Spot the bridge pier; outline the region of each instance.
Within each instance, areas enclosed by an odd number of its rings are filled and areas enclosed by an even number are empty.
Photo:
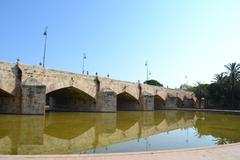
[[[116,112],[117,110],[117,96],[115,92],[109,89],[105,89],[101,90],[101,91],[97,93],[96,98],[96,111],[103,112]]]
[[[38,82],[34,79],[27,79],[22,85],[21,108],[21,113],[24,114],[45,114],[45,99],[46,86],[45,86]]]
[[[148,93],[143,93],[140,97],[139,99],[140,103],[140,110],[147,111],[153,111],[154,109],[154,96]]]
[[[178,107],[177,104],[177,100],[178,102],[177,97],[170,95],[168,95],[165,101],[165,104],[164,108],[169,109],[173,109]]]

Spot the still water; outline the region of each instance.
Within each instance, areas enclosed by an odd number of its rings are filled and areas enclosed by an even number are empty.
[[[44,116],[0,115],[0,154],[68,154],[91,153],[122,152],[147,151],[173,149],[217,145],[238,142],[240,141],[240,115],[227,114],[221,113],[197,112],[171,111],[139,112],[132,112],[104,113],[79,113],[74,112],[48,113]]]

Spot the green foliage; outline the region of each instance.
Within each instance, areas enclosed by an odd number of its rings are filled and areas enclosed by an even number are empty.
[[[190,87],[186,90],[193,91],[198,99],[201,99],[203,96],[208,102],[208,108],[229,109],[240,109],[240,64],[238,63],[229,63],[230,64],[224,66],[227,70],[227,72],[223,72],[219,74],[215,74],[214,77],[214,82],[210,84],[204,84],[198,83],[194,87]]]
[[[191,90],[192,86],[191,86],[187,84],[182,84],[180,87],[181,90],[187,90],[185,91]]]
[[[151,79],[153,80],[148,80],[143,83],[146,84],[157,86],[163,87],[163,85],[159,82],[156,80],[155,80]]]

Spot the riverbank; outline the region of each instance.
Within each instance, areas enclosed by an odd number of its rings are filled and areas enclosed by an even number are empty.
[[[207,112],[218,112],[231,113],[240,114],[240,110],[228,110],[214,109],[205,109],[191,108],[176,108],[170,109],[172,108],[167,108],[163,110],[171,110],[186,111],[192,111]]]
[[[0,155],[0,160],[16,160],[14,159],[21,160],[31,159],[40,160],[57,160],[55,159],[62,160],[111,160],[130,160],[128,159],[135,160],[143,159],[146,160],[154,159],[175,160],[193,160],[191,159],[198,160],[204,160],[208,159],[215,160],[239,160],[240,154],[239,149],[240,151],[240,143],[234,143],[236,144],[231,144],[215,146],[211,147],[196,148],[186,149],[171,150],[163,151],[145,152],[123,153],[100,154],[90,154],[68,155],[14,155],[16,156],[8,155]]]

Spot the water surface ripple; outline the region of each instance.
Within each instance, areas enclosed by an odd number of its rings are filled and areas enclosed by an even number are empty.
[[[16,115],[0,115],[0,154],[10,154],[14,155],[31,154],[68,154],[91,153],[122,152],[145,151],[161,150],[183,148],[207,146],[240,142],[240,115],[221,113],[200,112],[172,111],[163,110],[165,111],[143,112],[136,112],[98,113],[65,112],[53,113],[48,113],[44,116]]]

